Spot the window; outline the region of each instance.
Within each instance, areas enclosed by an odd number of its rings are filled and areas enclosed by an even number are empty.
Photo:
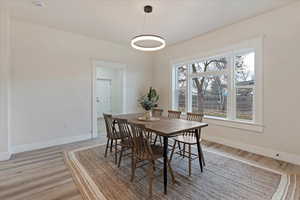
[[[176,82],[175,86],[176,100],[176,109],[180,111],[185,112],[186,108],[186,104],[187,88],[188,84],[187,83],[187,71],[188,67],[185,65],[179,66],[181,67],[176,68],[175,76]]]
[[[253,100],[255,85],[255,75],[254,71],[255,67],[254,68],[255,62],[255,53],[253,52],[249,52],[247,53],[234,55],[234,86],[236,102],[236,111],[235,115],[237,119],[246,120],[253,120]]]
[[[191,112],[204,113],[206,118],[213,118],[224,119],[234,121],[241,121],[253,123],[258,121],[254,119],[261,119],[261,115],[257,118],[255,110],[261,109],[261,106],[256,103],[260,94],[256,94],[257,88],[257,74],[256,70],[257,60],[259,56],[256,55],[258,51],[254,48],[242,48],[237,51],[230,51],[227,53],[217,56],[209,57],[173,65],[173,108],[185,112]]]
[[[191,89],[190,96],[192,103],[192,112],[203,113],[208,116],[212,116],[226,118],[227,116],[227,108],[228,74],[228,57],[220,57],[218,58],[214,58],[190,64],[191,72],[190,76],[191,78]]]

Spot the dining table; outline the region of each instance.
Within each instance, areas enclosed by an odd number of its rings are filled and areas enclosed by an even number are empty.
[[[132,113],[128,114],[120,114],[112,115],[113,119],[124,119],[130,122],[135,123],[144,124],[147,130],[152,132],[162,137],[163,137],[163,171],[164,189],[164,193],[167,194],[167,190],[168,178],[167,170],[169,138],[177,136],[185,132],[194,131],[196,138],[197,142],[197,146],[200,168],[201,172],[203,172],[203,168],[200,151],[201,149],[200,143],[200,139],[201,129],[208,126],[208,124],[203,122],[192,121],[184,119],[173,119],[166,117],[153,118],[152,120],[143,120],[144,113]]]

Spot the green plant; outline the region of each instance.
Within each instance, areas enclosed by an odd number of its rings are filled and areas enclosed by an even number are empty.
[[[153,108],[157,107],[158,105],[159,96],[154,88],[150,87],[148,92],[147,94],[142,96],[138,101],[141,106],[147,111],[151,110]]]

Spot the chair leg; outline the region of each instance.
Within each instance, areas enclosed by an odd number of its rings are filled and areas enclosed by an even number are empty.
[[[201,145],[200,143],[200,147],[201,159],[204,166],[206,165],[205,162],[204,156]]]
[[[189,146],[189,165],[188,163],[189,167],[189,176],[191,176],[191,170],[192,160],[191,149],[191,145],[187,145]]]
[[[161,147],[163,143],[162,144],[162,140],[160,136],[159,137]]]
[[[148,171],[149,175],[148,173],[149,179],[149,198],[152,198],[152,191],[153,177],[153,165],[151,161],[148,168]]]
[[[156,135],[154,141],[153,145],[154,144],[155,146],[158,136],[158,135]]]
[[[135,175],[136,165],[136,161],[133,154],[132,155],[132,171],[131,178],[131,182],[133,182]]]
[[[181,146],[179,141],[178,143],[179,153],[181,157],[183,155],[182,152]]]
[[[115,164],[117,164],[117,152],[118,154],[117,149],[117,138],[115,141]]]
[[[122,145],[119,157],[118,168],[120,167],[121,162],[124,149],[124,148]]]
[[[173,156],[176,146],[177,141],[175,139],[172,150],[170,157],[169,161],[170,159],[170,163],[171,161],[173,157]]]
[[[183,157],[185,157],[186,149],[185,151],[186,144],[183,144]]]
[[[153,160],[152,163],[153,167],[153,171],[156,171],[155,162],[155,160]]]
[[[113,141],[115,140],[111,139],[110,150],[111,153],[112,151],[113,145]]]
[[[171,166],[170,160],[169,159],[168,164],[169,169],[171,176],[173,185],[174,184],[175,184],[176,181],[175,178],[172,167]]]
[[[107,157],[107,153],[110,141],[110,139],[107,139],[106,150],[105,148],[105,153],[104,157]]]

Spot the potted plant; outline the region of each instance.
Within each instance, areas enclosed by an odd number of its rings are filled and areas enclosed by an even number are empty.
[[[158,104],[159,96],[154,88],[150,87],[148,92],[147,94],[142,96],[138,101],[139,103],[145,111],[146,111],[145,116],[146,119],[150,119],[152,116],[152,109],[158,106]]]

